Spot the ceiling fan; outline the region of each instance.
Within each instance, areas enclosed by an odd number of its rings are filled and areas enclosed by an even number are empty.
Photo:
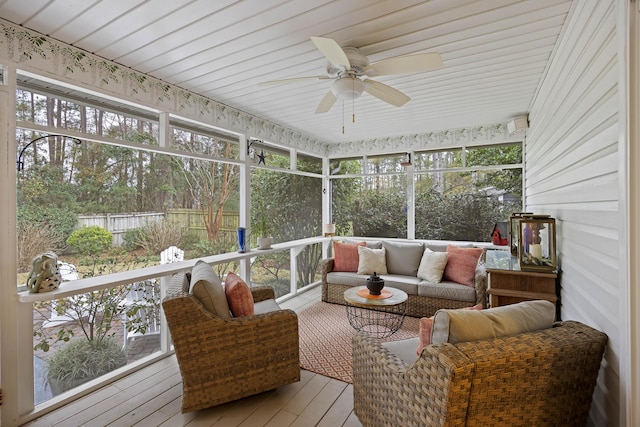
[[[439,53],[425,53],[397,57],[370,63],[367,57],[361,53],[359,49],[354,47],[340,47],[336,41],[330,38],[318,37],[310,37],[312,41],[329,62],[326,69],[327,75],[301,77],[269,81],[260,83],[262,85],[283,84],[311,80],[334,80],[330,89],[321,100],[316,109],[315,114],[328,112],[338,99],[347,100],[353,100],[366,92],[392,105],[399,107],[407,103],[410,99],[407,95],[392,87],[369,78],[374,77],[397,74],[409,74],[433,70],[442,67],[442,60]]]

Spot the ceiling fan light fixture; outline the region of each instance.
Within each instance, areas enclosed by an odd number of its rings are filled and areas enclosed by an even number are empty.
[[[355,77],[344,77],[336,80],[331,86],[331,90],[337,98],[344,100],[351,100],[357,98],[362,94],[365,89],[365,83],[361,80]]]

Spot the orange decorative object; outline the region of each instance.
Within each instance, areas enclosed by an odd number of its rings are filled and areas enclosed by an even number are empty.
[[[392,296],[392,293],[388,290],[384,289],[382,290],[380,295],[371,295],[368,290],[369,289],[365,288],[363,289],[362,289],[357,292],[358,296],[365,298],[374,299],[383,299],[388,298]]]

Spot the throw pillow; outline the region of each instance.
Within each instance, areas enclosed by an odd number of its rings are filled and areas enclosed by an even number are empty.
[[[431,336],[431,343],[436,344],[447,342],[454,344],[465,342],[515,335],[522,333],[535,331],[552,327],[555,320],[555,304],[545,300],[535,300],[478,311],[449,310],[443,309],[437,311],[434,317]]]
[[[447,246],[448,259],[444,270],[443,277],[446,280],[451,281],[472,287],[474,286],[475,272],[478,262],[484,250],[483,248],[460,248],[451,244]]]
[[[225,319],[230,319],[230,313],[225,292],[220,279],[211,266],[204,262],[199,260],[192,269],[191,278],[191,283],[189,291],[192,294],[198,299],[205,309],[213,314]]]
[[[357,244],[351,244],[334,241],[333,246],[334,264],[333,271],[346,272],[357,272],[359,263],[358,248],[360,246],[365,246],[365,242],[361,242]]]
[[[231,272],[227,274],[224,287],[226,296],[231,312],[234,317],[244,317],[254,315],[254,300],[250,289],[246,282],[239,276]]]
[[[378,275],[387,274],[386,261],[386,252],[384,248],[380,249],[371,249],[364,246],[359,246],[357,247],[359,258],[359,262],[357,272],[357,274],[363,274],[370,275],[376,272]]]
[[[424,248],[423,244],[419,242],[401,242],[383,241],[383,246],[386,250],[386,263],[388,274],[396,274],[416,277],[419,265],[423,254]]]
[[[419,345],[417,351],[418,356],[424,347],[431,343],[431,336],[434,318],[434,315],[428,318],[424,317],[420,319],[419,328]],[[474,306],[461,308],[460,310],[483,310],[482,304],[478,304]]]
[[[448,252],[435,252],[428,248],[425,248],[418,270],[417,275],[418,278],[434,283],[439,283],[441,281],[448,258]]]

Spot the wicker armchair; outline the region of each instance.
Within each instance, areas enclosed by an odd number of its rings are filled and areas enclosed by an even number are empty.
[[[426,346],[415,363],[409,364],[393,354],[377,340],[361,333],[353,337],[353,363],[354,411],[364,426],[586,426],[596,380],[607,339],[606,335],[578,322],[568,321],[557,324],[552,328],[501,338],[454,344],[437,344]]]
[[[297,315],[291,310],[276,310],[248,317],[233,318],[225,320],[208,312],[193,295],[180,288],[176,289],[178,281],[172,280],[172,286],[162,304],[170,331],[183,382],[182,411],[184,413],[202,409],[273,389],[300,380],[298,328]],[[274,289],[264,286],[250,288],[256,303],[274,298]]]

